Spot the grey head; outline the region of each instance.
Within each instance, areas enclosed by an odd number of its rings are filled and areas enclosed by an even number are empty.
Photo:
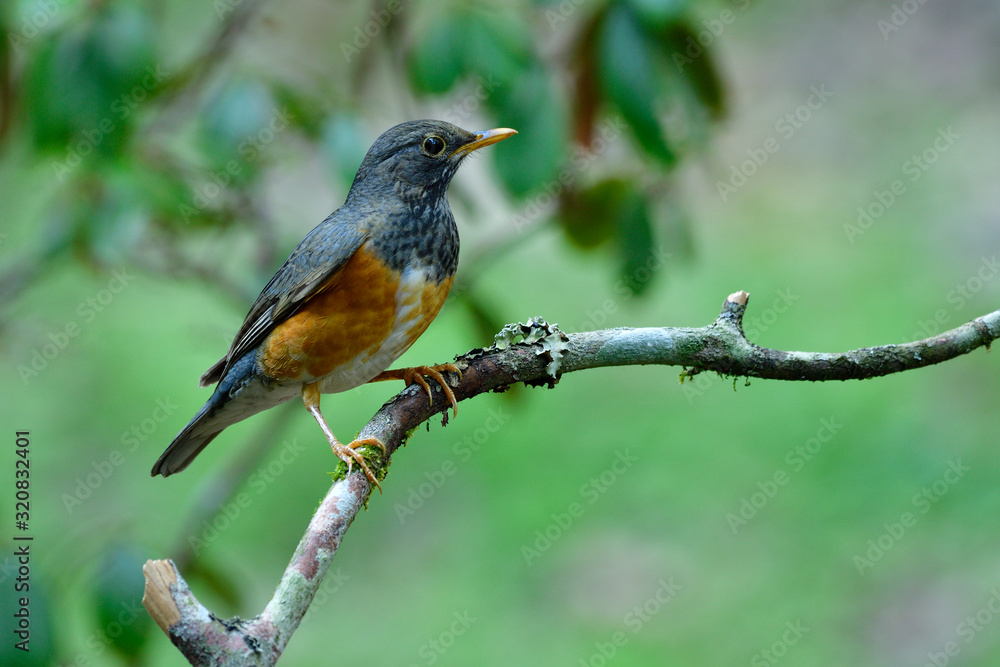
[[[517,132],[506,127],[472,133],[442,120],[417,120],[402,123],[391,128],[378,137],[367,153],[356,175],[348,198],[384,199],[392,193],[405,202],[443,197],[452,179],[463,160],[474,151],[502,140]]]

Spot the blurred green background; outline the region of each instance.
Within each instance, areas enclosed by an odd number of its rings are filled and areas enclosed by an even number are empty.
[[[780,349],[835,351],[927,337],[999,307],[1000,6],[993,2],[688,2],[681,0],[483,3],[473,2],[7,2],[0,11],[0,341],[4,451],[0,548],[13,552],[14,432],[31,432],[31,654],[12,648],[14,562],[0,560],[0,664],[177,665],[184,660],[139,608],[144,559],[174,557],[199,598],[220,616],[253,616],[264,607],[329,480],[332,458],[319,430],[299,405],[285,406],[230,428],[181,476],[151,479],[151,463],[209,395],[196,378],[224,353],[255,294],[300,237],[341,203],[366,147],[386,128],[406,119],[437,116],[471,129],[511,125],[522,133],[465,165],[450,189],[464,244],[457,288],[438,320],[399,364],[439,363],[487,343],[503,323],[540,315],[570,332],[613,326],[702,326],[714,319],[727,293],[751,292],[745,326],[753,342]],[[805,384],[723,379],[706,374],[680,386],[677,367],[605,369],[565,376],[555,390],[519,390],[464,402],[457,420],[417,431],[344,541],[321,593],[285,653],[286,664],[995,665],[1000,661],[1000,492],[995,482],[1000,396],[995,355],[980,351],[936,367],[866,382]],[[325,412],[340,437],[351,437],[398,387],[378,384],[324,399]]]

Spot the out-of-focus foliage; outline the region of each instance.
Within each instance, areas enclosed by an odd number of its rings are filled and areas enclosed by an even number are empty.
[[[450,189],[464,244],[453,300],[401,363],[435,363],[491,341],[501,324],[538,314],[570,331],[614,326],[703,325],[736,288],[752,292],[745,328],[753,342],[783,349],[839,350],[929,336],[996,307],[996,96],[1000,15],[992,3],[922,4],[897,27],[884,3],[693,0],[352,1],[324,3],[18,0],[0,7],[0,424],[32,430],[32,652],[25,657],[0,644],[0,664],[176,665],[178,653],[136,608],[142,559],[173,557],[200,599],[221,616],[249,615],[262,609],[328,481],[329,449],[301,406],[291,404],[232,426],[182,476],[150,480],[149,466],[206,397],[196,377],[225,351],[246,308],[291,247],[342,199],[371,140],[394,121],[433,116],[473,129],[513,126],[520,134],[469,159]],[[724,380],[707,373],[679,386],[676,368],[604,369],[566,376],[555,390],[525,390],[463,403],[457,419],[416,432],[395,459],[384,487],[346,538],[316,603],[288,648],[288,664],[522,664],[681,664],[766,664],[765,651],[787,651],[786,664],[922,664],[943,651],[965,617],[986,607],[997,586],[995,450],[998,392],[992,356],[982,353],[949,364],[870,382],[802,385]],[[323,399],[336,434],[349,438],[396,387],[381,383]],[[10,505],[0,501],[0,636],[8,637],[15,606]],[[995,665],[1000,643],[994,621],[960,647],[963,665]],[[905,511],[917,520],[887,551],[880,548]],[[781,644],[786,625],[800,620],[810,631],[794,645]],[[939,481],[955,460],[971,467],[954,486]],[[682,587],[666,604],[656,597],[668,579]],[[917,181],[904,168],[931,153]],[[477,621],[454,637],[453,624],[466,613]]]
[[[267,3],[216,3],[212,9],[218,21],[178,54],[173,44],[178,32],[164,29],[165,8],[154,3],[107,0],[90,3],[17,2],[0,13],[7,28],[2,61],[3,98],[0,149],[51,173],[52,186],[35,207],[36,233],[25,232],[27,255],[0,268],[8,273],[0,307],[17,301],[35,279],[68,262],[94,267],[141,266],[151,274],[175,278],[202,277],[242,299],[252,292],[255,276],[225,275],[201,259],[196,242],[239,226],[258,243],[256,275],[274,269],[274,237],[264,199],[275,137],[316,147],[332,166],[341,187],[348,186],[370,140],[362,105],[320,98],[312,88],[293,78],[260,75],[251,65],[231,72],[226,63],[236,49],[253,49],[253,40],[241,35]],[[512,209],[547,199],[553,207],[529,221],[536,228],[551,220],[576,247],[590,252],[612,243],[620,273],[629,276],[648,261],[660,231],[655,193],[683,156],[696,147],[690,137],[666,130],[666,114],[701,103],[705,111],[688,116],[688,124],[720,116],[723,106],[718,77],[707,58],[691,69],[677,68],[670,55],[691,14],[686,1],[610,1],[579,7],[567,4],[493,6],[471,1],[430,3],[402,9],[398,3],[375,3],[342,53],[351,68],[352,96],[372,96],[369,77],[381,52],[404,64],[391,72],[392,84],[420,100],[446,99],[473,84],[478,117],[519,130],[518,137],[488,152]],[[144,617],[120,624],[121,605],[133,606],[141,584],[139,548],[124,539],[101,556],[88,587],[98,628],[117,628],[110,650],[130,660],[145,652],[150,625]],[[235,586],[216,565],[185,556],[187,572],[231,604],[237,604]],[[468,287],[461,301],[484,332],[495,331],[502,322],[487,298]],[[629,176],[594,167],[614,145]],[[701,77],[713,82],[712,92],[681,100],[677,96],[706,88]],[[625,281],[631,293],[640,294],[649,282]],[[39,602],[38,624],[47,626],[47,606]],[[40,665],[53,655],[51,641],[42,655]],[[369,33],[383,33],[389,38],[379,43]],[[446,117],[466,125],[473,117]]]
[[[157,83],[152,83],[155,46],[155,30],[147,9],[124,2],[100,3],[97,9],[76,21],[68,22],[39,42],[39,48],[32,53],[25,72],[24,108],[35,144],[40,149],[63,150],[69,144],[79,142],[89,148],[82,150],[107,158],[121,154],[133,124],[126,120],[134,106],[156,91]]]
[[[598,30],[597,53],[592,56],[598,60],[600,86],[607,98],[623,115],[639,145],[650,155],[668,165],[675,161],[675,155],[668,145],[659,121],[657,86],[659,80],[654,69],[656,53],[640,22],[625,5],[616,5],[611,7]]]
[[[363,149],[352,115],[359,111],[326,103],[319,113],[313,90],[249,74],[216,81],[211,77],[260,3],[218,7],[222,27],[206,36],[206,46],[183,62],[164,65],[169,49],[156,25],[160,13],[150,4],[111,0],[76,6],[27,31],[38,38],[13,40],[16,52],[5,75],[22,83],[6,106],[31,132],[34,148],[49,162],[59,186],[45,217],[58,218],[77,252],[103,263],[136,254],[136,246],[157,239],[152,265],[176,272],[186,255],[175,247],[189,231],[224,226],[259,215],[260,182],[273,134],[290,129],[309,142],[321,141],[348,182]],[[687,113],[687,126],[722,115],[724,95],[709,57],[698,57],[691,66],[674,61],[688,34],[689,8],[684,1],[597,2],[578,10],[572,5],[490,7],[476,2],[433,3],[408,12],[393,3],[370,11],[395,36],[390,47],[406,64],[397,83],[419,96],[445,96],[472,80],[486,87],[483,108],[494,124],[518,128],[518,141],[501,143],[491,154],[502,182],[513,200],[559,190],[557,203],[574,199],[578,189],[592,189],[589,198],[601,195],[590,173],[580,173],[575,157],[608,149],[600,131],[609,118],[618,123],[613,139],[630,138],[641,166],[632,173],[647,212],[653,208],[651,185],[669,177],[679,155],[689,153],[702,130],[667,132],[665,115],[703,105],[703,112]],[[626,254],[650,251],[633,245],[657,239],[657,221],[649,214],[637,218],[650,229],[622,237],[626,224],[606,235],[607,220],[576,210],[568,239],[615,240]],[[378,48],[364,40],[352,64],[366,72]],[[570,36],[554,49],[548,38],[556,28]],[[558,208],[547,219],[565,217]]]

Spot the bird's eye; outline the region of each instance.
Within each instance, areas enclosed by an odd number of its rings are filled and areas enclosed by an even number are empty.
[[[425,152],[432,156],[440,154],[445,149],[445,142],[440,138],[436,136],[428,136],[423,143],[423,148]]]

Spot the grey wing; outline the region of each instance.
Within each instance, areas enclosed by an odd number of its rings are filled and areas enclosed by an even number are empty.
[[[246,353],[259,345],[275,327],[293,314],[324,282],[345,265],[352,255],[360,248],[367,238],[367,225],[338,222],[342,209],[333,214],[312,230],[292,252],[261,292],[248,313],[227,354],[200,377],[199,386],[206,386],[219,381],[234,363]]]

